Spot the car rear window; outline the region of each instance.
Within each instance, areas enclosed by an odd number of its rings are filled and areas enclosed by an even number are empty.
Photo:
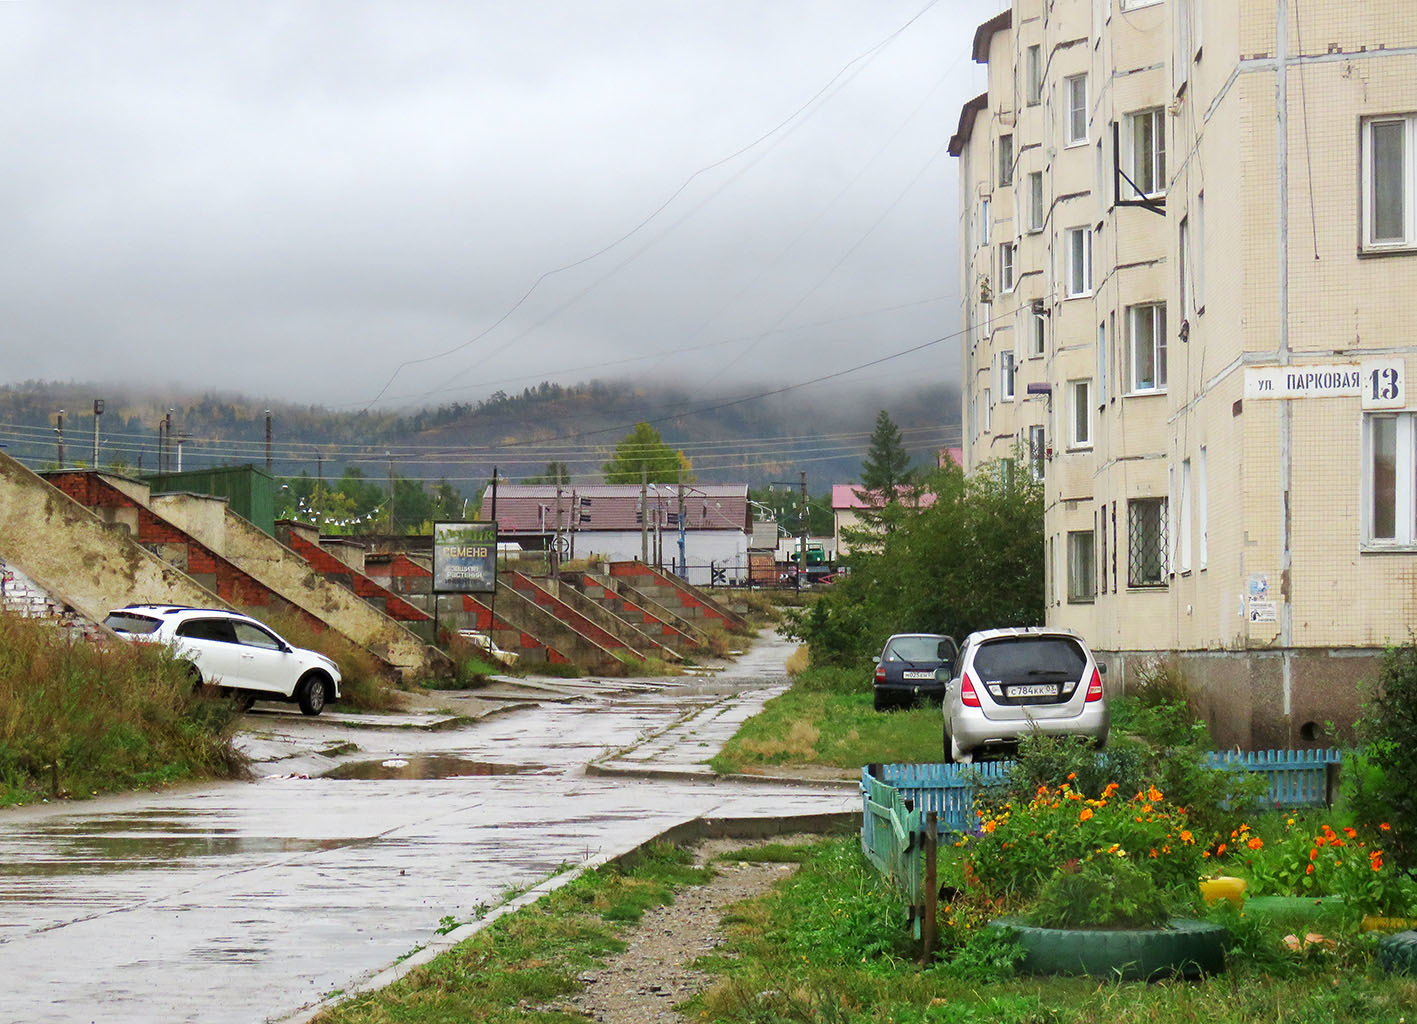
[[[1054,678],[1080,680],[1086,665],[1086,653],[1081,644],[1071,637],[1006,637],[984,642],[975,655],[973,664],[982,681],[1021,682],[1046,676]]]
[[[954,654],[954,643],[950,638],[941,636],[907,636],[894,638],[888,646],[884,660],[921,661],[934,661],[949,660]]]
[[[149,634],[155,631],[160,625],[160,619],[135,614],[115,612],[108,615],[104,621],[104,625],[116,632],[132,634]]]

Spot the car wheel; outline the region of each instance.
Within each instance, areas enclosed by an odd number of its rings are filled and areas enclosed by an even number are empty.
[[[297,688],[297,697],[302,713],[308,716],[315,716],[320,714],[326,704],[326,690],[323,678],[312,674],[304,678]]]
[[[249,711],[253,706],[256,699],[255,695],[249,692],[241,691],[235,691],[233,694],[233,700],[238,710],[243,713]]]
[[[942,734],[943,738],[942,747],[942,759],[945,764],[953,763],[952,750],[952,740],[949,731],[948,719],[943,722]]]

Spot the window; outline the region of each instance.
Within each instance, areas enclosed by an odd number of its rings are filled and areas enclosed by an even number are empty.
[[[1027,314],[1029,321],[1029,353],[1033,356],[1042,356],[1046,353],[1047,319],[1043,312],[1031,311]]]
[[[1099,408],[1104,407],[1107,400],[1107,331],[1106,320],[1099,322],[1097,337],[1097,366],[1098,398]]]
[[[1365,417],[1363,442],[1364,450],[1363,497],[1364,509],[1363,542],[1376,546],[1417,546],[1417,413],[1372,414]]]
[[[986,387],[982,392],[982,403],[984,411],[983,416],[983,430],[987,433],[992,431],[992,400],[991,389]]]
[[[1087,119],[1087,74],[1081,74],[1064,78],[1065,120],[1065,144],[1069,146],[1086,144],[1088,140]]]
[[[999,156],[998,183],[1000,187],[1011,185],[1013,181],[1013,165],[1014,161],[1013,138],[1011,134],[1000,135],[999,142]]]
[[[1070,436],[1069,441],[1071,447],[1077,448],[1092,447],[1090,427],[1091,407],[1090,402],[1091,380],[1076,380],[1068,382]]]
[[[1165,585],[1166,519],[1166,498],[1131,499],[1128,503],[1128,587],[1153,587]]]
[[[1363,247],[1369,250],[1417,247],[1417,161],[1417,114],[1401,117],[1372,119],[1364,124],[1362,133]]]
[[[1026,101],[1028,105],[1036,105],[1041,101],[1043,71],[1042,66],[1041,45],[1032,45],[1027,48],[1025,64],[1026,72]]]
[[[1158,4],[1162,0],[1121,0],[1120,6],[1123,11],[1134,10]]]
[[[1166,308],[1164,303],[1129,306],[1127,310],[1131,372],[1129,387],[1132,393],[1165,391],[1167,383],[1167,355]]]
[[[1012,291],[1015,285],[1015,275],[1014,266],[1016,246],[1014,242],[1005,242],[999,244],[999,278],[1001,291],[1005,293]]]
[[[1188,458],[1182,461],[1179,498],[1179,518],[1176,531],[1178,556],[1177,561],[1179,571],[1184,574],[1191,572],[1192,564],[1192,465]]]
[[[1068,532],[1067,537],[1067,599],[1069,603],[1092,602],[1096,595],[1095,536],[1092,530]]]
[[[1108,588],[1107,583],[1107,504],[1103,502],[1100,515],[1098,548],[1099,556],[1101,591],[1106,594]]]
[[[1126,115],[1121,139],[1123,172],[1130,180],[1132,184],[1123,183],[1126,197],[1131,199],[1160,197],[1166,190],[1165,116],[1161,107]]]
[[[1069,228],[1065,233],[1065,294],[1068,298],[1090,295],[1092,291],[1092,229],[1087,227]]]
[[[253,624],[237,621],[232,624],[237,638],[241,644],[270,650],[283,651],[284,647],[273,635]]]
[[[1029,230],[1034,231],[1041,230],[1044,224],[1045,211],[1044,206],[1043,176],[1042,171],[1029,173],[1027,180],[1028,184],[1029,212]]]
[[[1198,316],[1205,312],[1205,296],[1204,292],[1205,280],[1205,192],[1199,192],[1197,198],[1197,203],[1195,211],[1196,223],[1195,244],[1195,253],[1192,262],[1192,279],[1194,308]]]
[[[1198,542],[1199,546],[1198,557],[1198,566],[1200,570],[1206,570],[1208,563],[1208,515],[1207,474],[1207,446],[1200,446],[1197,471],[1196,499],[1199,515]]]
[[[990,237],[990,200],[987,196],[980,200],[980,245],[988,245]]]
[[[1028,428],[1029,461],[1032,474],[1036,481],[1042,481],[1044,473],[1044,463],[1046,454],[1044,426],[1040,425],[1033,425]]]
[[[999,385],[1001,401],[1013,401],[1015,394],[1015,360],[1013,351],[1000,352],[999,359]]]

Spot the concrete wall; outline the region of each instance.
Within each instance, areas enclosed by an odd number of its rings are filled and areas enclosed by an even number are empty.
[[[231,607],[225,601],[167,562],[139,545],[124,527],[105,523],[94,513],[11,458],[0,453],[0,555],[56,599],[91,620],[101,621],[111,609],[132,603],[173,603],[209,607]]]
[[[446,658],[354,594],[324,580],[304,559],[213,499],[203,496],[173,495],[160,500],[165,516],[140,503],[146,494],[124,479],[86,471],[61,471],[47,475],[58,486],[131,532],[141,547],[192,575],[225,603],[255,611],[263,609],[300,615],[319,629],[330,628],[377,657],[389,669],[418,675],[449,669]],[[211,606],[211,594],[198,598],[157,597],[151,600]],[[204,542],[185,528],[189,524],[206,537]],[[224,513],[218,520],[212,511],[219,506]]]
[[[689,655],[705,646],[702,639],[690,626],[683,630],[673,623],[670,615],[662,610],[656,610],[652,603],[645,599],[637,599],[630,595],[629,588],[622,592],[616,583],[608,577],[579,573],[572,576],[567,574],[565,579],[585,596],[682,656]]]
[[[641,590],[652,593],[661,604],[671,607],[692,619],[701,619],[717,623],[730,630],[744,631],[748,628],[747,621],[721,604],[708,594],[676,575],[636,562],[612,563],[610,567],[611,576],[638,580],[637,585]]]
[[[1218,748],[1247,750],[1326,747],[1352,740],[1354,724],[1378,677],[1383,651],[1376,649],[1349,648],[1309,649],[1291,652],[1289,679],[1285,679],[1285,652],[1180,651],[1167,656],[1183,674],[1192,706],[1205,720]],[[1110,695],[1136,686],[1140,675],[1157,657],[1156,652],[1094,652],[1109,666],[1106,684]]]
[[[17,567],[8,563],[0,556],[0,612],[14,616],[43,619],[58,625],[66,634],[75,639],[96,639],[112,635],[96,621],[78,612],[67,603],[36,583]]]

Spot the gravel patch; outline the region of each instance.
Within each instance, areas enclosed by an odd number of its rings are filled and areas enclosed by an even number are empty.
[[[676,1024],[689,1020],[673,1008],[707,987],[714,977],[690,966],[696,959],[714,952],[722,943],[722,916],[737,902],[764,894],[776,881],[789,877],[798,865],[758,862],[714,861],[715,876],[705,885],[680,888],[672,904],[648,910],[627,938],[629,948],[608,960],[603,968],[580,975],[585,988],[578,994],[558,1001],[545,1009],[582,1014],[588,1019],[609,1024],[642,1024],[649,1021]],[[707,864],[720,854],[766,843],[800,844],[817,840],[816,836],[781,836],[759,841],[731,839],[707,840],[692,848],[697,864]]]

